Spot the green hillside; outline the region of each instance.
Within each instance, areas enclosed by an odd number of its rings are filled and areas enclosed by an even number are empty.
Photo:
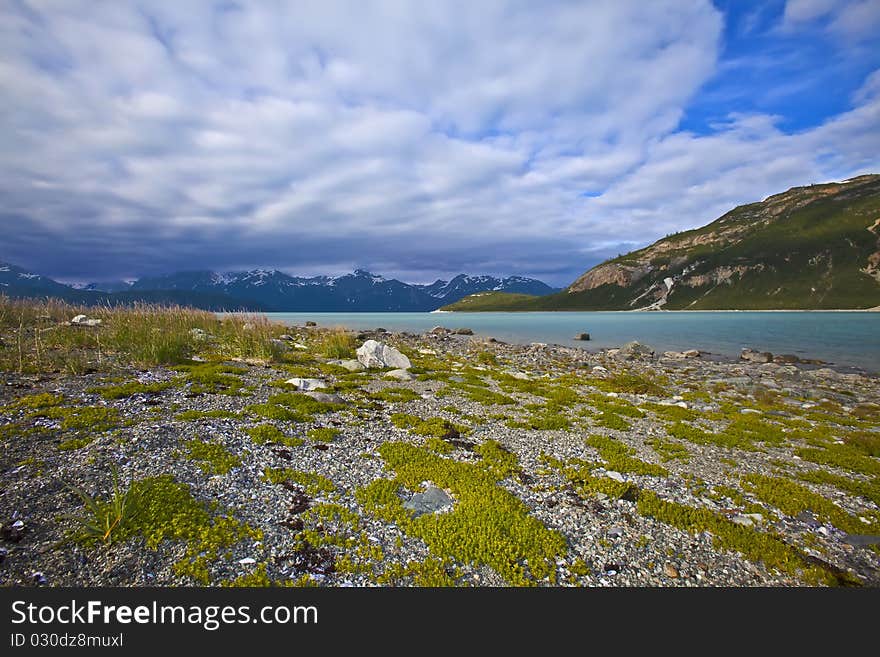
[[[861,309],[880,306],[880,175],[869,175],[842,182],[794,188],[758,203],[740,206],[704,227],[672,235],[644,248],[596,265],[559,294],[529,299],[513,298],[509,294],[467,298],[445,310],[614,310],[657,309]]]

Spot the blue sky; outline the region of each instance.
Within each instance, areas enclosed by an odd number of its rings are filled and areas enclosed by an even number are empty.
[[[704,224],[736,205],[791,188],[880,170],[880,0],[664,1],[446,2],[104,2],[0,0],[0,258],[64,280],[109,279],[195,268],[231,270],[270,266],[294,274],[335,274],[359,267],[419,283],[460,273],[525,274],[564,286],[593,264],[676,231]]]

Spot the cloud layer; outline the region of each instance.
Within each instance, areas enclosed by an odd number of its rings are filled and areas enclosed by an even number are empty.
[[[783,117],[729,110],[702,133],[681,128],[683,117],[706,83],[724,72],[725,14],[706,2],[456,2],[138,3],[20,2],[0,4],[0,228],[0,257],[63,278],[123,277],[178,269],[274,267],[294,273],[336,273],[358,266],[419,281],[450,273],[523,273],[563,285],[603,257],[641,245],[671,231],[703,224],[730,208],[791,186],[880,169],[880,78],[876,72],[854,89],[846,110],[795,133],[780,128]],[[875,2],[790,2],[773,26],[788,44],[799,30],[822,30],[831,40],[849,25],[864,25],[877,16]]]

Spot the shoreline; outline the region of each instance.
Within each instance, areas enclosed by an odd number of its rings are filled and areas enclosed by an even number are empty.
[[[869,484],[880,472],[880,460],[858,450],[880,418],[880,377],[784,364],[716,361],[702,358],[657,358],[634,350],[591,352],[567,346],[505,344],[462,335],[363,332],[355,344],[374,338],[408,353],[413,366],[391,378],[383,371],[341,367],[319,351],[331,333],[325,329],[285,326],[279,360],[211,357],[211,336],[203,338],[205,359],[180,368],[118,366],[107,372],[32,377],[4,371],[0,399],[0,432],[5,450],[0,475],[3,521],[0,585],[33,585],[36,572],[50,585],[183,586],[206,584],[358,586],[451,584],[461,586],[786,586],[842,584],[880,585],[880,554],[860,536],[880,534],[880,498]],[[112,489],[111,471],[141,486],[162,486],[205,524],[231,518],[216,547],[205,544],[199,529],[132,526],[116,543],[64,541],[83,511],[81,501],[57,482],[64,481],[104,500]],[[472,513],[529,541],[449,549],[480,530],[467,524]],[[450,515],[446,538],[423,532],[411,513]],[[305,393],[286,379],[318,378],[323,392]],[[508,558],[533,564],[523,572],[507,568]],[[104,424],[81,427],[75,419],[87,417]],[[212,499],[217,517],[199,515]],[[677,524],[690,513],[697,528]],[[13,522],[23,523],[16,541]]]

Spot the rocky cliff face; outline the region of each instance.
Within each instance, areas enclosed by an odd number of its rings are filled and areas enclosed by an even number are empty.
[[[705,227],[670,236],[640,250],[600,264],[582,275],[565,291],[571,298],[561,303],[567,307],[605,307],[617,309],[804,308],[855,308],[880,306],[880,175],[866,175],[842,182],[794,188],[760,202],[740,206]]]

